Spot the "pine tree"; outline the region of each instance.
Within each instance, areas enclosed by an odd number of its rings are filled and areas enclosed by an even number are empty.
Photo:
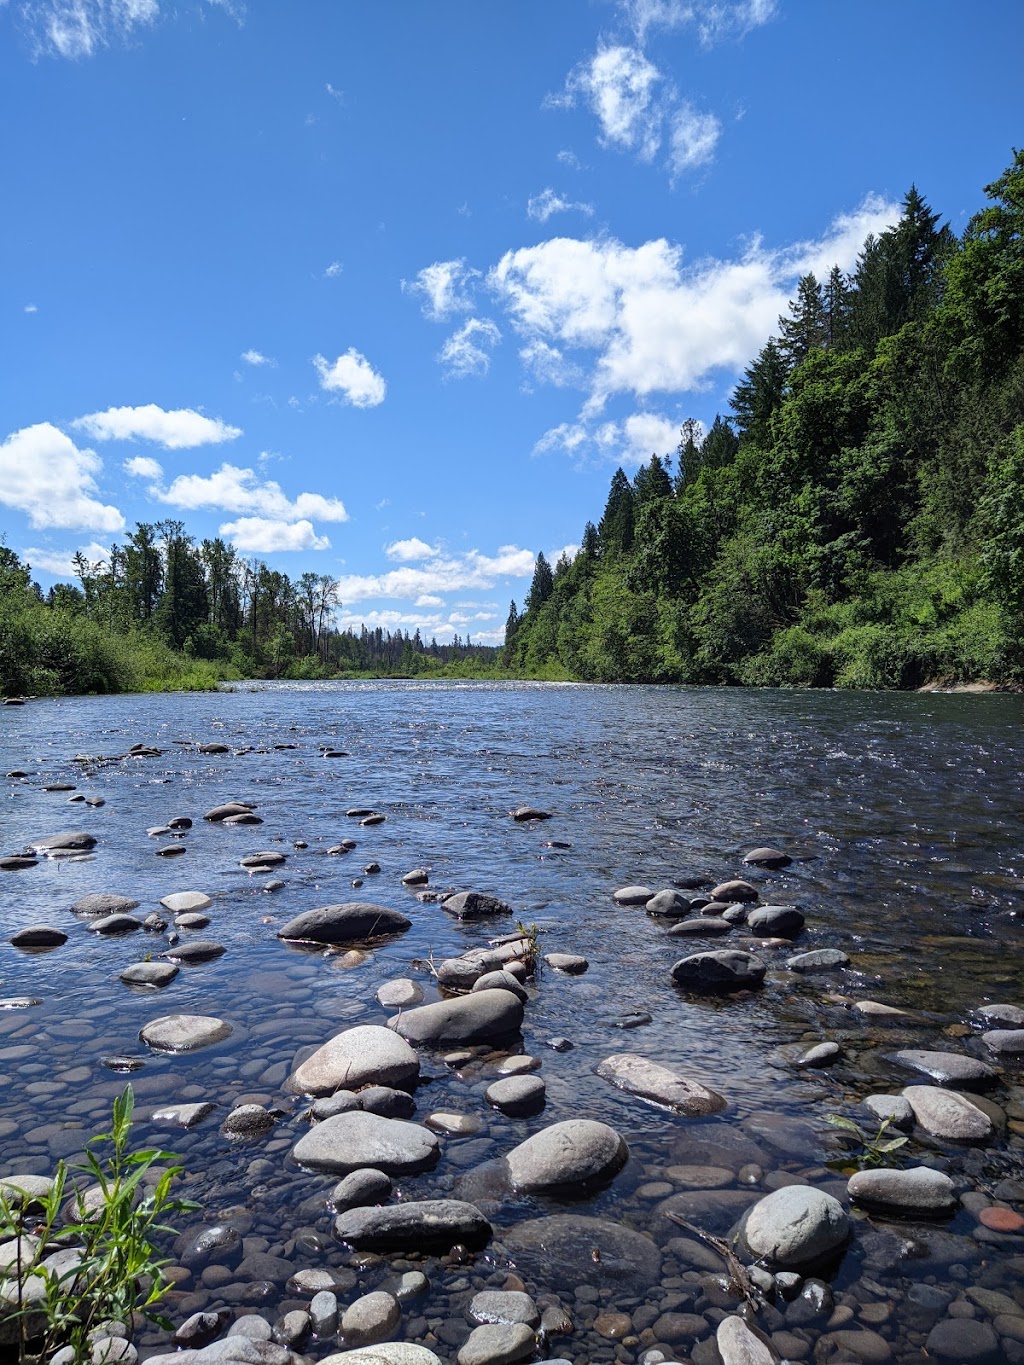
[[[677,471],[675,487],[677,493],[681,492],[683,488],[695,481],[700,465],[700,452],[701,424],[696,418],[689,417],[682,423],[679,443],[677,447]]]
[[[534,574],[526,601],[525,608],[528,615],[534,615],[539,609],[551,596],[554,586],[552,569],[549,562],[543,552],[539,552],[536,559]]]
[[[799,280],[796,298],[789,303],[789,317],[779,316],[780,339],[779,346],[790,366],[794,368],[802,362],[812,350],[823,345],[825,337],[825,305],[821,286],[812,272],[808,273]]]
[[[634,493],[629,481],[620,466],[612,478],[606,506],[598,527],[598,534],[602,558],[628,553],[632,547],[634,535]]]
[[[721,468],[732,464],[739,446],[739,440],[727,419],[717,414],[701,445],[700,452],[700,463],[705,468]]]
[[[822,344],[829,350],[844,350],[849,337],[852,308],[852,289],[847,278],[838,266],[833,266],[823,292],[824,318],[823,322],[824,332]]]
[[[782,403],[785,393],[789,367],[776,338],[770,338],[755,360],[744,372],[744,377],[734,390],[730,403],[736,416],[740,437],[763,445],[769,440],[771,419]]]
[[[653,454],[649,463],[638,469],[633,481],[634,507],[637,511],[644,503],[671,496],[672,490],[672,482],[664,464],[658,454]]]

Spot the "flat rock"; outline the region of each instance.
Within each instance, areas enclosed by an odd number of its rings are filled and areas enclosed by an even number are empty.
[[[746,927],[751,934],[760,937],[792,938],[796,936],[804,926],[806,920],[798,907],[785,905],[766,905],[751,910],[746,918]]]
[[[539,1112],[544,1106],[546,1094],[546,1087],[544,1082],[539,1076],[527,1074],[509,1076],[492,1083],[485,1092],[485,1098],[488,1104],[509,1116],[516,1117]]]
[[[30,841],[27,847],[37,853],[67,852],[88,851],[95,847],[98,841],[95,836],[84,831],[65,831],[50,836],[46,836]]]
[[[458,1365],[512,1365],[533,1355],[535,1344],[534,1329],[524,1324],[488,1324],[475,1328],[459,1351],[457,1358]]]
[[[569,975],[580,975],[586,972],[590,966],[586,957],[574,954],[558,952],[554,952],[544,955],[544,962],[553,969]]]
[[[339,1089],[354,1090],[369,1084],[401,1087],[415,1083],[419,1076],[419,1058],[410,1044],[391,1029],[378,1025],[362,1025],[339,1032],[303,1062],[288,1079],[288,1088],[311,1095],[327,1095]]]
[[[911,1104],[917,1124],[933,1136],[950,1141],[979,1142],[987,1140],[993,1133],[993,1124],[990,1118],[967,1098],[958,1093],[933,1086],[917,1085],[904,1088],[902,1095]]]
[[[80,898],[70,908],[73,913],[86,918],[101,917],[113,914],[127,914],[138,907],[140,902],[134,898],[110,893],[93,893]]]
[[[53,927],[41,924],[27,926],[15,932],[8,941],[17,948],[47,948],[60,946],[67,942],[68,935],[61,930]]]
[[[956,1085],[981,1088],[993,1085],[998,1079],[998,1073],[989,1065],[964,1054],[916,1049],[904,1049],[887,1055],[887,1060],[904,1069],[914,1071],[929,1077],[937,1084],[943,1086]]]
[[[913,1110],[908,1100],[901,1095],[878,1094],[865,1097],[863,1106],[879,1121],[888,1120],[890,1126],[902,1129],[910,1129],[914,1122]]]
[[[387,1027],[414,1043],[468,1043],[512,1033],[520,1029],[525,1011],[522,1002],[508,990],[484,990],[469,995],[417,1007],[389,1019]]]
[[[1024,1008],[1010,1004],[992,1004],[977,1009],[978,1015],[988,1022],[999,1024],[1014,1029],[1024,1027]]]
[[[202,911],[209,908],[213,903],[211,898],[207,894],[196,891],[186,891],[167,895],[160,900],[160,904],[173,914]]]
[[[240,826],[251,826],[262,825],[263,819],[250,810],[243,813],[227,816],[221,823],[227,826],[235,827]]]
[[[983,1043],[993,1052],[999,1055],[1019,1055],[1024,1053],[1024,1029],[999,1029],[987,1031],[981,1035]]]
[[[188,964],[196,964],[215,959],[224,954],[226,950],[224,946],[212,940],[197,940],[186,943],[180,943],[167,950],[162,956],[168,960],[174,962]]]
[[[230,816],[243,815],[250,812],[252,808],[248,804],[237,802],[227,802],[213,808],[204,814],[203,819],[210,822],[221,822]]]
[[[647,906],[648,902],[654,897],[655,893],[652,888],[640,885],[628,885],[613,892],[613,897],[618,904],[626,906],[639,905]]]
[[[156,989],[166,986],[178,975],[180,968],[171,962],[149,961],[130,965],[120,973],[120,980],[128,985],[148,987]]]
[[[779,1365],[780,1357],[769,1343],[738,1316],[728,1316],[722,1320],[717,1329],[716,1342],[723,1365]]]
[[[533,806],[527,805],[518,808],[512,812],[512,819],[518,822],[542,821],[552,818],[551,813]]]
[[[742,860],[745,865],[765,867],[771,869],[778,869],[788,866],[792,861],[789,855],[773,847],[763,846],[752,850],[745,855]]]
[[[700,916],[695,918],[683,919],[672,925],[668,932],[671,937],[714,937],[730,933],[734,926],[729,920],[715,916]]]
[[[573,1214],[557,1214],[522,1222],[512,1227],[503,1238],[521,1273],[545,1284],[560,1282],[572,1285],[614,1286],[628,1292],[648,1294],[661,1278],[662,1256],[660,1249],[650,1237],[611,1220]]]
[[[636,1054],[614,1054],[601,1061],[597,1067],[597,1074],[618,1088],[688,1117],[703,1117],[726,1109],[727,1101],[718,1094],[674,1069]]]
[[[988,1323],[969,1318],[945,1318],[933,1327],[925,1342],[925,1351],[929,1357],[956,1365],[970,1365],[974,1362],[984,1362],[989,1365],[1006,1358],[999,1353],[999,1341],[994,1330]]]
[[[425,1247],[446,1249],[461,1244],[475,1250],[486,1246],[492,1235],[492,1227],[479,1208],[469,1202],[453,1199],[412,1201],[376,1207],[358,1207],[339,1213],[334,1222],[335,1237],[361,1250],[391,1251],[418,1250]]]
[[[906,1169],[867,1169],[856,1172],[848,1181],[848,1191],[851,1199],[865,1207],[905,1214],[941,1215],[953,1212],[957,1204],[956,1186],[945,1173],[927,1167],[919,1166]]]
[[[90,931],[102,936],[115,936],[137,931],[143,927],[142,921],[128,913],[114,913],[92,919],[88,925]]]
[[[221,1019],[211,1016],[184,1014],[176,1014],[153,1019],[140,1030],[139,1038],[157,1051],[187,1052],[214,1044],[228,1037],[232,1031],[231,1026]]]
[[[485,1290],[474,1295],[467,1310],[470,1320],[479,1325],[491,1323],[520,1323],[536,1329],[540,1324],[541,1316],[534,1300],[526,1292],[516,1291]]]
[[[350,1173],[335,1185],[330,1197],[330,1204],[338,1214],[354,1209],[383,1204],[390,1196],[393,1188],[391,1178],[382,1171],[371,1168],[361,1168]]]
[[[0,871],[15,871],[28,869],[38,865],[35,857],[28,855],[9,855],[0,858]]]
[[[713,901],[734,902],[752,902],[758,900],[758,893],[755,887],[748,882],[740,879],[734,879],[721,883],[713,888],[710,894]]]
[[[550,1125],[512,1149],[505,1157],[513,1189],[523,1193],[585,1188],[612,1178],[626,1163],[629,1153],[627,1145],[619,1133],[607,1124],[587,1119],[573,1119]]]
[[[300,914],[278,931],[277,937],[286,940],[341,945],[369,942],[402,933],[411,928],[411,921],[398,911],[364,902],[350,902],[313,909]]]
[[[357,1110],[334,1116],[314,1125],[295,1145],[293,1156],[299,1164],[313,1170],[341,1174],[370,1166],[389,1174],[408,1174],[428,1169],[436,1164],[440,1151],[437,1137],[427,1129],[415,1124]]]
[[[801,974],[809,974],[837,970],[849,966],[851,960],[848,954],[839,949],[815,949],[796,955],[786,960],[786,968]]]
[[[287,861],[287,855],[278,850],[262,850],[246,856],[239,860],[239,865],[247,869],[252,870],[281,866]]]
[[[401,1308],[394,1296],[384,1291],[378,1290],[358,1298],[346,1307],[341,1319],[341,1333],[346,1344],[356,1347],[374,1345],[394,1335],[401,1321]]]
[[[765,964],[755,955],[738,950],[722,949],[693,954],[676,962],[671,970],[674,981],[685,989],[700,993],[725,993],[757,987],[762,983],[766,972]]]
[[[442,901],[442,910],[461,920],[471,920],[512,913],[512,907],[499,898],[475,891],[457,892]]]
[[[412,1343],[395,1343],[378,1344],[377,1346],[331,1354],[320,1361],[320,1365],[444,1365],[439,1356],[428,1349]]]
[[[784,1187],[759,1200],[746,1216],[742,1236],[752,1253],[777,1267],[796,1269],[811,1265],[832,1255],[844,1245],[850,1234],[850,1221],[842,1206],[835,1198],[810,1186],[795,1185]]]
[[[189,1129],[194,1127],[215,1110],[216,1106],[213,1102],[199,1102],[162,1106],[150,1112],[150,1121],[154,1123],[178,1126],[184,1129]]]
[[[286,1346],[270,1341],[258,1341],[245,1336],[237,1335],[215,1341],[204,1347],[189,1350],[186,1358],[189,1365],[299,1365],[302,1359]],[[147,1358],[146,1365],[182,1365],[182,1352],[161,1353]]]

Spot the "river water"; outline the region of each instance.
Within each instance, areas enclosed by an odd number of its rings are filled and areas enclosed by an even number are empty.
[[[211,1099],[219,1109],[188,1132],[141,1121],[138,1138],[179,1151],[204,1223],[235,1222],[249,1254],[355,1271],[354,1298],[412,1265],[428,1273],[430,1294],[406,1309],[399,1334],[453,1360],[470,1330],[464,1307],[474,1288],[503,1286],[511,1273],[567,1309],[576,1331],[539,1349],[536,1358],[635,1361],[660,1348],[663,1358],[714,1365],[713,1327],[730,1310],[705,1280],[711,1269],[658,1210],[665,1195],[693,1190],[691,1222],[727,1234],[741,1189],[757,1197],[795,1178],[845,1198],[846,1175],[823,1164],[841,1151],[825,1114],[859,1116],[862,1097],[921,1081],[885,1060],[899,1046],[961,1052],[990,1061],[974,1010],[990,1002],[1024,1005],[1024,701],[1020,697],[833,693],[536,684],[360,683],[245,684],[218,694],[52,699],[0,710],[0,769],[28,775],[4,780],[0,854],[64,829],[87,829],[99,839],[92,855],[0,874],[0,994],[40,1003],[0,1012],[0,1172],[50,1173],[58,1157],[74,1160],[126,1081],[108,1062],[130,1056],[143,1063],[131,1076],[139,1107]],[[538,925],[542,950],[585,954],[591,968],[577,978],[543,968],[534,983],[518,1050],[541,1059],[547,1107],[532,1119],[504,1118],[483,1101],[501,1058],[487,1053],[456,1069],[428,1055],[416,1116],[451,1109],[483,1120],[479,1134],[447,1139],[436,1171],[399,1182],[401,1198],[448,1194],[462,1175],[552,1122],[586,1116],[614,1125],[630,1145],[630,1163],[608,1188],[577,1202],[535,1196],[489,1208],[496,1240],[477,1260],[357,1256],[331,1240],[330,1178],[302,1171],[288,1155],[307,1125],[302,1100],[282,1088],[298,1054],[351,1024],[386,1021],[374,994],[384,981],[411,974],[436,999],[431,974],[412,962],[455,956],[516,922]],[[944,1145],[917,1132],[900,1156],[949,1171],[966,1200],[954,1218],[928,1223],[857,1218],[852,1246],[832,1275],[829,1309],[806,1321],[780,1298],[763,1320],[784,1359],[920,1359],[935,1322],[969,1323],[992,1360],[1024,1360],[1024,1235],[987,1229],[976,1215],[984,1204],[1024,1207],[1024,1097],[1017,1058],[1001,1058],[996,1137],[981,1148]],[[808,923],[793,948],[767,948],[765,989],[731,1000],[685,996],[668,972],[684,953],[724,944],[666,937],[666,923],[611,898],[623,884],[705,888],[745,874],[768,902],[799,904]],[[104,940],[68,910],[91,891],[132,895],[146,914],[181,889],[213,897],[205,930],[228,950],[153,992],[126,988],[117,973],[167,944],[143,932]],[[518,1259],[505,1242],[516,1223],[566,1210],[650,1233],[665,1255],[660,1279],[649,1287],[602,1278],[601,1264]],[[294,949],[275,939],[276,928],[302,910],[357,898],[404,910],[413,929],[361,960]],[[593,1073],[603,1056],[629,1050],[668,1064],[723,1094],[730,1107],[707,1124],[681,1118],[614,1089]],[[175,1321],[210,1306],[277,1316],[301,1303],[277,1275],[240,1281],[219,1266],[179,1276],[167,1310]],[[229,1039],[191,1055],[154,1054],[138,1038],[150,1018],[177,1012],[215,1015],[232,1025]],[[462,925],[400,883],[412,867],[428,869],[431,886],[491,892],[513,905],[512,919]],[[757,1145],[762,1158],[702,1192],[693,1137],[725,1125]],[[282,1112],[269,1136],[240,1144],[218,1128],[234,1103],[254,1099]],[[802,978],[783,968],[793,950],[843,948],[850,967]],[[6,940],[33,922],[64,929],[68,943],[48,952],[17,951]],[[206,809],[232,799],[255,804],[263,826],[230,828],[200,819]],[[238,861],[262,848],[287,854],[275,893]],[[799,1071],[792,1062],[809,1045],[834,1039],[843,1055],[829,1070]],[[181,857],[154,856],[172,840],[146,835],[177,815],[192,818]],[[782,872],[743,869],[742,854],[769,843],[794,859]],[[849,1008],[856,1000],[876,1000],[911,1013],[883,1022]],[[527,803],[552,813],[549,821],[517,825],[509,812]],[[355,806],[383,812],[387,822],[367,829],[344,813]],[[328,1339],[302,1348],[314,1358],[340,1348]],[[158,747],[160,756],[123,757],[134,743]],[[218,740],[233,752],[202,756],[196,745]],[[345,836],[358,843],[347,855],[326,855]],[[97,809],[70,798],[103,797]]]

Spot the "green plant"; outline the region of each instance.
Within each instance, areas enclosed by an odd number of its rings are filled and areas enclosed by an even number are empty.
[[[825,1115],[825,1121],[840,1131],[847,1140],[860,1150],[853,1150],[828,1165],[842,1168],[854,1165],[858,1168],[885,1166],[890,1165],[889,1156],[905,1145],[908,1140],[907,1135],[886,1136],[891,1123],[889,1118],[882,1119],[877,1130],[873,1135],[852,1119],[834,1114]]]
[[[540,960],[540,930],[536,923],[527,925],[521,920],[517,922],[517,931],[527,946],[519,960],[524,964],[528,974],[532,976],[535,972]]]
[[[174,1154],[155,1149],[133,1152],[128,1149],[135,1098],[130,1084],[113,1103],[111,1130],[88,1139],[84,1163],[70,1168],[60,1160],[49,1193],[30,1200],[10,1180],[0,1194],[0,1237],[14,1240],[14,1254],[3,1268],[7,1277],[0,1284],[0,1341],[15,1338],[21,1361],[46,1360],[60,1347],[71,1346],[75,1362],[89,1359],[88,1334],[106,1320],[121,1323],[129,1335],[137,1312],[168,1328],[155,1307],[171,1286],[161,1272],[167,1261],[160,1258],[154,1237],[176,1231],[162,1221],[168,1214],[198,1209],[198,1204],[171,1196],[171,1185],[183,1170]],[[74,1185],[71,1172],[81,1172],[91,1183]],[[106,1144],[111,1148],[101,1159],[94,1150]],[[157,1172],[156,1163],[170,1163]]]

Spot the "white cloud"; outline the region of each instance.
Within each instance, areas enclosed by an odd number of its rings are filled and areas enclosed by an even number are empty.
[[[655,392],[674,393],[701,389],[716,370],[738,372],[757,353],[787,307],[797,278],[811,269],[822,279],[834,263],[849,270],[868,232],[878,233],[899,219],[899,206],[870,195],[854,212],[838,217],[820,239],[772,249],[755,237],[737,260],[707,258],[685,266],[681,247],[662,238],[632,248],[612,239],[591,241],[559,237],[505,254],[488,278],[528,345],[541,342],[560,351],[575,352],[590,362],[586,415],[593,417],[613,394],[630,393],[643,400]]]
[[[211,419],[192,409],[165,410],[154,403],[142,406],[113,408],[81,417],[71,423],[73,427],[84,430],[96,440],[122,440],[141,439],[153,441],[169,449],[184,449],[234,440],[242,434],[241,428],[231,426],[219,419]]]
[[[323,273],[325,278],[334,278],[341,274],[343,270],[343,264],[336,260],[330,263],[325,269]]]
[[[394,542],[386,547],[385,552],[388,557],[403,562],[416,562],[435,557],[439,552],[437,548],[428,544],[417,537],[413,537],[408,539]]]
[[[35,0],[21,5],[20,14],[37,54],[76,60],[90,57],[102,48],[112,43],[129,39],[136,27],[155,24],[160,12],[158,0]]]
[[[133,457],[123,462],[122,468],[131,476],[137,478],[143,478],[153,481],[157,481],[163,477],[163,467],[155,460],[148,457]]]
[[[473,318],[469,319],[446,340],[437,359],[445,367],[449,377],[461,378],[486,375],[490,364],[490,352],[501,340],[501,331],[492,320]]]
[[[579,383],[581,372],[578,366],[567,360],[563,352],[557,347],[540,339],[534,339],[525,344],[519,351],[520,360],[532,378],[542,383],[549,383],[557,387]]]
[[[594,211],[590,203],[572,201],[556,193],[552,188],[548,187],[539,194],[530,198],[527,205],[527,212],[529,217],[544,224],[554,213],[576,211],[591,217]]]
[[[551,450],[560,450],[578,459],[590,458],[627,467],[637,467],[648,462],[652,454],[663,456],[674,454],[679,442],[680,422],[655,413],[645,411],[632,414],[623,420],[595,423],[583,417],[572,423],[563,423],[545,433],[537,443],[536,450],[541,453]]]
[[[252,513],[256,517],[283,523],[314,517],[323,521],[342,522],[348,521],[348,514],[341,499],[325,497],[317,493],[302,492],[293,500],[288,499],[276,481],[261,482],[253,469],[224,464],[208,477],[195,474],[177,476],[166,490],[155,485],[149,492],[160,501],[187,510],[209,508],[238,513]]]
[[[345,94],[344,90],[337,88],[330,82],[325,82],[325,92],[332,98],[342,103],[345,98]]]
[[[707,47],[726,37],[740,38],[753,29],[770,21],[777,12],[777,0],[620,0],[620,6],[632,26],[638,41],[642,44],[651,30],[658,29],[670,30],[695,23],[702,43]]]
[[[444,600],[439,596],[431,594],[423,594],[415,599],[414,606],[419,608],[430,607],[440,607],[444,605]]]
[[[402,292],[421,296],[424,315],[435,321],[444,321],[457,312],[469,311],[473,306],[470,291],[472,282],[480,273],[467,267],[464,258],[433,263],[419,271],[414,281],[401,281]]]
[[[73,578],[76,572],[73,561],[76,550],[56,550],[41,548],[26,548],[20,552],[21,559],[35,571],[43,571],[62,578]],[[90,564],[106,564],[109,560],[110,551],[108,547],[94,542],[78,548]]]
[[[567,82],[567,94],[571,99],[577,92],[583,95],[599,122],[604,143],[635,151],[644,160],[652,160],[660,147],[663,112],[656,102],[656,87],[663,78],[661,72],[639,49],[620,45],[600,47],[590,61],[577,68]]]
[[[325,536],[317,536],[311,523],[307,518],[291,523],[260,517],[249,517],[222,524],[219,528],[219,533],[231,540],[237,549],[257,553],[270,553],[292,551],[323,550],[330,547],[330,540]]]
[[[248,349],[241,354],[241,360],[247,364],[254,367],[269,366],[276,366],[276,361],[255,349]]]
[[[346,402],[358,408],[367,408],[381,405],[386,395],[386,381],[360,352],[352,347],[332,363],[321,355],[315,356],[313,362],[319,376],[321,388],[327,391],[341,393]]]
[[[96,476],[102,471],[102,461],[92,450],[78,448],[68,436],[49,423],[41,423],[14,432],[0,446],[0,503],[26,513],[32,527],[78,528],[111,533],[124,529],[124,519],[118,508],[100,503],[93,495],[97,492]]]
[[[38,306],[33,303],[25,305],[23,311],[27,314],[34,314],[38,312]]]
[[[493,614],[476,613],[469,616],[454,610],[448,613],[407,611],[388,609],[372,609],[364,612],[342,612],[339,621],[341,629],[357,631],[363,626],[369,629],[380,628],[393,633],[399,631],[412,635],[417,628],[425,642],[433,638],[442,643],[449,642],[456,633],[463,638],[470,636],[475,645],[500,645],[503,641],[503,626]],[[439,598],[436,603],[425,604],[443,606]]]
[[[701,113],[688,103],[682,102],[671,117],[669,164],[674,175],[708,164],[713,158],[722,131],[721,122],[711,113]]]
[[[532,576],[535,563],[534,552],[510,545],[501,547],[494,556],[487,556],[474,549],[457,556],[436,556],[424,567],[407,566],[378,575],[346,575],[337,581],[343,602],[353,602],[381,598],[407,599],[411,601],[445,592],[472,589],[490,589],[499,578]]]

